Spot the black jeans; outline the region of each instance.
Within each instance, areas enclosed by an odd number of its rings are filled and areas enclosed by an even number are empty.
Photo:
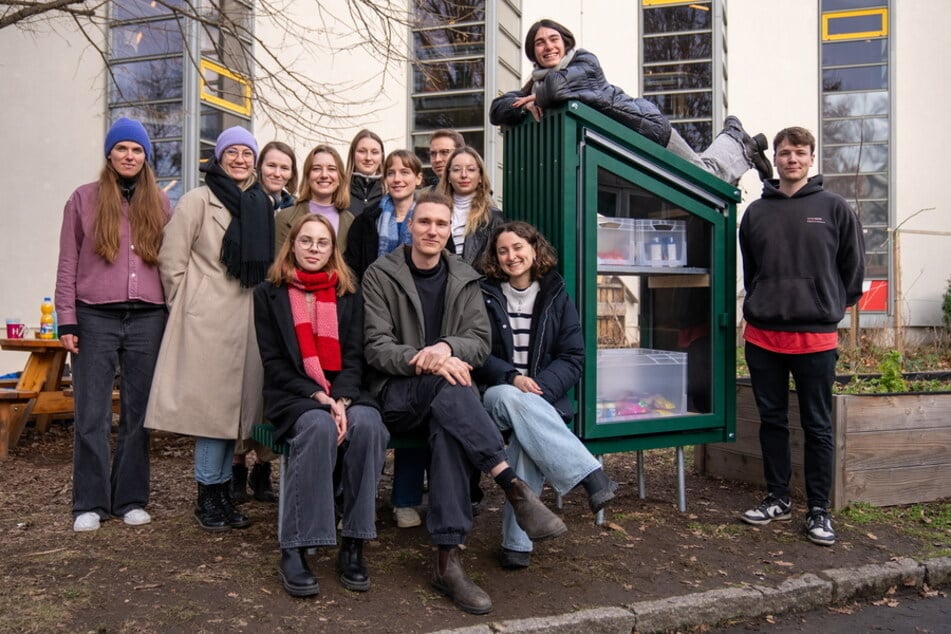
[[[458,545],[463,543],[472,523],[469,483],[472,467],[486,473],[506,459],[505,447],[499,431],[485,410],[474,388],[451,384],[436,374],[414,377],[395,377],[389,380],[380,394],[384,423],[394,435],[427,429],[431,455],[429,490],[429,510],[425,523],[435,545]]]
[[[789,392],[789,375],[793,377],[798,397],[801,425],[804,435],[803,466],[808,507],[828,508],[831,489],[834,460],[834,446],[832,424],[832,390],[838,353],[835,349],[821,352],[802,354],[785,354],[772,352],[747,342],[745,349],[754,395],[761,420],[760,441],[768,492],[777,497],[788,498],[790,494],[791,464],[788,418]]]

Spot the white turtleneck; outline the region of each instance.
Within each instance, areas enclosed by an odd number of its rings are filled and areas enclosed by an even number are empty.
[[[463,251],[465,236],[465,229],[467,221],[471,208],[473,198],[475,193],[461,196],[453,194],[453,208],[451,222],[451,231],[454,248],[454,252],[458,255],[462,255]]]

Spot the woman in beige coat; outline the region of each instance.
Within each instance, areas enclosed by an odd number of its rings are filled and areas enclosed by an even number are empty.
[[[215,158],[202,167],[206,184],[182,196],[165,231],[159,258],[161,276],[170,312],[153,380],[146,420],[148,428],[195,436],[195,477],[199,486],[195,517],[204,530],[219,531],[250,526],[248,518],[236,510],[231,492],[232,462],[236,438],[249,438],[252,424],[262,419],[263,371],[254,328],[252,289],[263,280],[273,257],[274,230],[272,204],[256,181],[254,167],[258,147],[252,135],[238,126],[223,131],[216,142]]]

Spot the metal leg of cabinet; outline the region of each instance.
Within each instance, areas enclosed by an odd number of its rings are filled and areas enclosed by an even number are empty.
[[[678,509],[682,512],[686,512],[685,472],[684,446],[676,446],[677,481]]]

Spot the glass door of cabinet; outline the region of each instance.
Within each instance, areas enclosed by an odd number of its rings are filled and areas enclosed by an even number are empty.
[[[588,439],[684,432],[722,426],[725,382],[733,376],[724,376],[722,360],[733,352],[726,350],[726,298],[717,289],[733,288],[734,280],[723,280],[726,253],[735,253],[724,245],[735,237],[726,235],[726,212],[679,184],[676,175],[665,173],[662,167],[634,165],[609,150],[588,145],[581,156],[577,231],[583,248],[577,250],[576,282],[587,349],[586,369],[579,394],[580,433]]]

